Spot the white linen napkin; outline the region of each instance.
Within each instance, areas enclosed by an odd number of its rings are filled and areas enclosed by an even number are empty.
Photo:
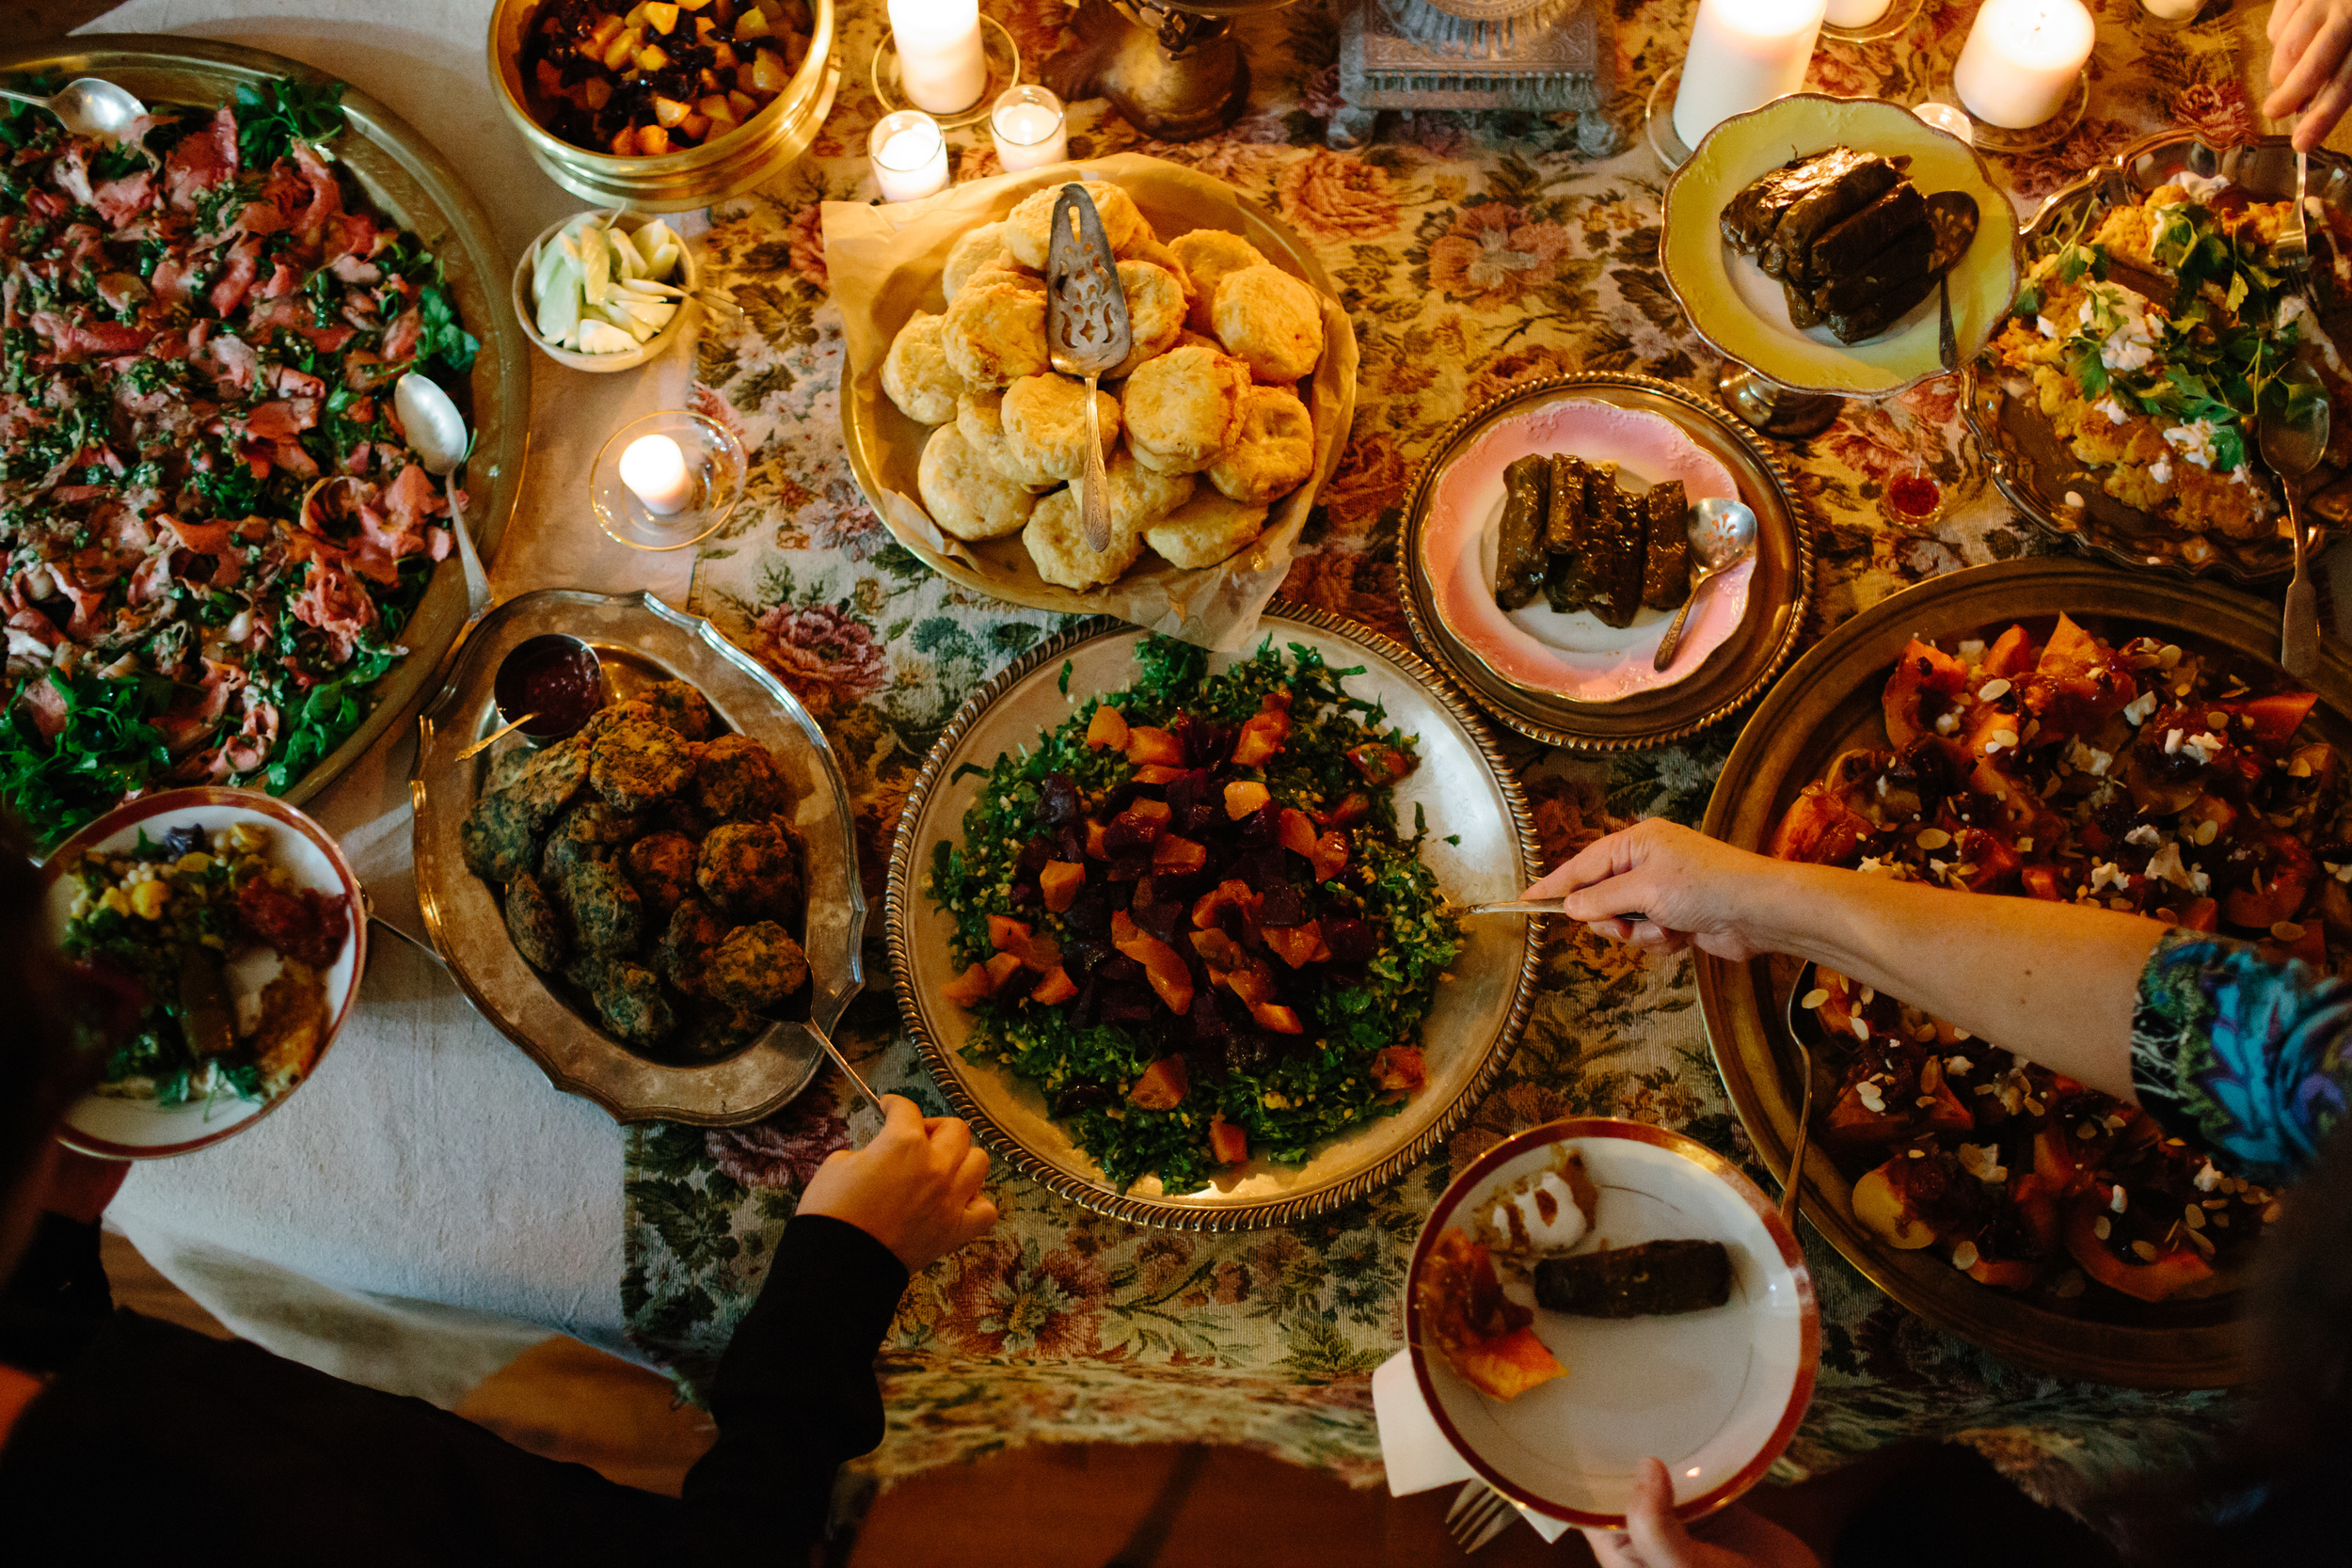
[[[1411,1369],[1409,1352],[1400,1351],[1375,1370],[1371,1381],[1376,1422],[1391,1494],[1399,1497],[1475,1479],[1475,1472],[1446,1437],[1424,1402]],[[1516,1504],[1519,1513],[1546,1543],[1555,1542],[1571,1528],[1567,1523]]]

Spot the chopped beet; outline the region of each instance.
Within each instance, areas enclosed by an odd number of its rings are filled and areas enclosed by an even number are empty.
[[[1199,719],[1188,714],[1180,718],[1173,729],[1184,746],[1188,763],[1195,768],[1212,768],[1223,763],[1232,755],[1237,734],[1234,728],[1216,721]]]
[[[1017,880],[1011,884],[1009,893],[1009,901],[1018,907],[1028,908],[1040,904],[1040,892],[1038,884],[1033,880]]]
[[[1288,928],[1304,925],[1308,918],[1303,897],[1293,884],[1285,879],[1263,889],[1258,919],[1260,925],[1266,927]]]
[[[1269,799],[1265,803],[1241,820],[1236,830],[1236,837],[1243,845],[1254,847],[1279,845],[1280,841],[1280,806]]]
[[[1104,1108],[1116,1104],[1119,1097],[1114,1087],[1104,1084],[1088,1081],[1077,1081],[1065,1085],[1054,1098],[1054,1114],[1058,1117],[1071,1115],[1084,1110]]]
[[[1325,919],[1321,927],[1322,937],[1335,963],[1359,964],[1370,961],[1379,947],[1377,935],[1370,926],[1361,920],[1347,915]]]
[[[1109,932],[1114,907],[1111,895],[1105,887],[1090,882],[1077,893],[1062,918],[1066,927],[1090,937],[1103,937]]]
[[[1173,830],[1184,836],[1199,841],[1205,839],[1216,827],[1222,813],[1217,792],[1213,786],[1206,771],[1196,768],[1180,775],[1167,784],[1167,801],[1171,811]]]
[[[1145,983],[1146,972],[1139,961],[1122,955],[1115,955],[1104,959],[1096,969],[1096,977],[1105,984],[1125,985]]]
[[[1202,1041],[1221,1041],[1231,1035],[1232,1029],[1218,1007],[1215,988],[1197,986],[1186,1020],[1195,1039]]]
[[[208,831],[199,824],[187,824],[164,831],[161,839],[161,845],[167,858],[176,860],[192,853],[209,851]]]
[[[1041,835],[1033,838],[1022,848],[1014,863],[1015,876],[1033,879],[1048,862],[1056,858],[1057,845],[1051,840]]]
[[[1249,849],[1235,856],[1231,873],[1255,892],[1263,895],[1278,887],[1289,887],[1289,869],[1285,852],[1276,844]]]
[[[1040,783],[1040,813],[1045,822],[1056,827],[1077,824],[1084,816],[1083,800],[1075,784],[1063,773],[1050,771]]]
[[[1134,1025],[1150,1023],[1161,1007],[1155,994],[1143,985],[1125,985],[1104,983],[1099,991],[1101,1021],[1105,1023]]]
[[[1148,902],[1137,902],[1131,911],[1131,916],[1136,927],[1163,942],[1175,942],[1180,925],[1185,924],[1188,911],[1187,906],[1172,901],[1152,900]]]
[[[1127,811],[1114,818],[1104,829],[1103,847],[1105,856],[1115,862],[1143,852],[1146,856],[1162,833],[1164,825],[1157,819],[1138,816]]]

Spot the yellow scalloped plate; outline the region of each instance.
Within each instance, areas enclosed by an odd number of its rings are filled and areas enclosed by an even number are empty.
[[[2007,313],[2022,280],[2022,254],[2013,210],[1979,155],[1961,139],[1928,125],[1900,104],[1797,93],[1722,122],[1669,181],[1664,197],[1662,262],[1669,286],[1700,336],[1716,351],[1798,392],[1877,397],[1890,395],[1943,372],[1939,350],[1939,306],[1932,293],[1885,334],[1855,345],[1839,344],[1824,326],[1803,331],[1790,325],[1779,285],[1725,242],[1718,220],[1731,198],[1755,179],[1796,158],[1842,146],[1911,160],[1907,172],[1924,193],[1963,190],[1977,199],[1981,219],[1974,243],[1949,276],[1960,363],[1976,355]]]

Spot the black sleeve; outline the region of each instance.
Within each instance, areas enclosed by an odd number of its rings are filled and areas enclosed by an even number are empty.
[[[769,1560],[819,1539],[825,1526],[834,1472],[843,1462],[878,1447],[885,1428],[873,1361],[909,1276],[893,1253],[857,1227],[828,1216],[794,1217],[783,1235],[761,1295],[737,1330],[713,1384],[712,1407],[721,1434],[714,1448],[689,1472],[682,1489],[693,1554],[708,1560]]]
[[[61,1353],[66,1343],[77,1348],[80,1340],[103,1323],[112,1312],[111,1291],[101,1259],[99,1226],[43,1211],[22,1260],[0,1292],[13,1324],[36,1320],[46,1326],[46,1337],[59,1338],[60,1344],[45,1348]],[[47,1366],[25,1370],[48,1370]]]

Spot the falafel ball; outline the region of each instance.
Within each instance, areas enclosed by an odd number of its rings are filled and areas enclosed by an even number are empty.
[[[516,875],[506,888],[503,910],[505,923],[517,952],[531,964],[543,971],[561,972],[570,950],[562,914],[536,878],[525,871]]]
[[[679,902],[693,892],[698,851],[693,843],[682,834],[658,831],[626,847],[621,860],[643,900],[647,914],[652,920],[666,921]]]
[[[802,948],[783,927],[772,920],[764,920],[730,930],[711,956],[704,980],[708,996],[723,1005],[754,1011],[771,1007],[802,988],[809,978],[809,967]]]
[[[696,763],[687,742],[673,731],[656,722],[631,721],[618,723],[604,731],[593,744],[590,781],[596,793],[620,812],[644,812],[660,800],[684,790],[694,778]]]
[[[709,959],[727,932],[728,924],[711,906],[699,897],[690,896],[681,900],[673,912],[658,948],[658,960],[665,976],[677,990],[689,995],[699,995],[705,992],[705,978]]]
[[[548,824],[573,800],[587,782],[590,768],[590,748],[574,736],[533,754],[507,793],[532,812],[539,826]]]
[[[577,802],[555,820],[545,841],[539,863],[541,878],[556,881],[574,864],[582,861],[610,861],[619,847],[639,835],[645,822],[642,816],[616,812],[605,801],[592,796]]]
[[[642,899],[619,867],[599,861],[581,861],[567,868],[558,884],[560,900],[569,916],[580,948],[613,958],[635,952],[642,938],[644,924]]]
[[[700,747],[691,796],[693,802],[720,822],[751,821],[789,809],[790,792],[781,768],[767,748],[746,736],[728,734]]]
[[[653,972],[632,961],[619,960],[605,963],[590,997],[606,1026],[627,1043],[638,1046],[657,1045],[676,1029],[676,1016]]]
[[[502,884],[529,870],[536,855],[538,820],[531,809],[509,794],[487,794],[477,801],[461,827],[461,851],[465,863],[478,878]]]
[[[699,742],[707,738],[716,726],[716,717],[707,699],[694,686],[683,680],[661,681],[641,692],[638,699],[654,709],[654,722],[660,723],[686,740]]]
[[[700,892],[723,911],[741,918],[755,918],[783,911],[799,890],[799,862],[794,847],[772,820],[723,824],[705,838],[699,851],[695,880]]]
[[[678,1035],[670,1041],[670,1048],[677,1054],[698,1061],[712,1061],[730,1055],[754,1042],[771,1026],[770,1020],[749,1011],[700,1000],[685,1010]]]

